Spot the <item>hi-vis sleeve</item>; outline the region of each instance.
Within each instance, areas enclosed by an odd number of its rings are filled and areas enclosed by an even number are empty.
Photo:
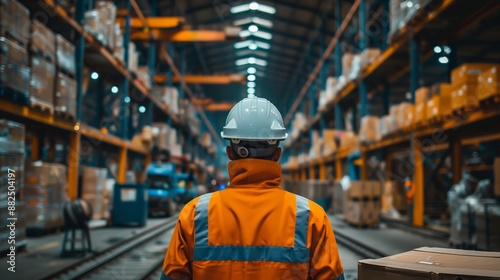
[[[186,205],[180,214],[170,242],[169,247],[166,253],[163,265],[163,272],[161,280],[172,280],[170,279],[179,280],[185,280],[192,279],[192,270],[191,272],[192,265],[191,261],[193,258],[193,246],[194,234],[193,221],[197,200],[197,198]]]
[[[319,280],[327,279],[329,280],[333,279],[340,280],[344,280],[343,268],[339,254],[333,230],[328,217],[324,212],[323,209],[313,209],[320,206],[314,203],[310,203],[312,211],[316,210],[315,213],[323,212],[323,215],[319,215],[316,219],[311,220],[311,225],[310,227],[311,231],[310,264],[309,275],[310,279]]]

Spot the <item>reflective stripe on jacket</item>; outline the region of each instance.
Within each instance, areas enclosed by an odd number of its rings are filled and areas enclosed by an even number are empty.
[[[229,162],[230,187],[222,191],[206,194],[189,202],[181,212],[165,257],[162,279],[343,279],[343,270],[333,232],[330,222],[323,209],[315,203],[297,195],[285,191],[279,188],[281,167],[278,163],[265,160],[246,159]]]

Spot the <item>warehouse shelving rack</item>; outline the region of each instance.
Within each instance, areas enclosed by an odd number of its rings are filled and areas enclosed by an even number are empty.
[[[370,65],[361,70],[358,80],[350,81],[326,107],[326,111],[315,113],[313,101],[309,121],[301,130],[297,138],[293,139],[286,146],[301,150],[307,148],[309,136],[313,129],[325,130],[325,119],[330,119],[334,115],[335,129],[343,129],[342,110],[350,106],[355,112],[359,104],[361,118],[368,114],[369,98],[380,93],[384,113],[388,114],[391,95],[390,84],[401,78],[410,82],[405,84],[406,89],[410,89],[412,102],[414,102],[416,89],[422,85],[423,75],[421,65],[432,56],[432,45],[422,46],[421,42],[425,39],[437,44],[455,44],[447,73],[456,65],[457,55],[464,41],[475,42],[477,34],[467,34],[469,29],[485,22],[480,28],[498,30],[498,24],[491,22],[500,8],[500,2],[484,0],[474,1],[452,0],[434,1],[398,32],[389,45],[384,45],[388,38],[388,29],[382,29],[382,54]],[[372,174],[368,174],[368,156],[379,156],[386,165],[386,179],[390,179],[393,155],[410,155],[411,166],[416,191],[414,199],[413,222],[414,226],[424,226],[424,191],[429,179],[424,177],[424,165],[428,157],[435,158],[439,151],[446,151],[444,156],[437,160],[436,169],[441,169],[447,152],[451,157],[452,184],[460,182],[463,169],[462,161],[464,147],[481,143],[500,140],[500,131],[492,125],[500,120],[500,111],[495,103],[463,115],[450,116],[446,119],[433,124],[416,127],[408,131],[396,133],[375,143],[361,145],[359,150],[339,150],[334,154],[304,163],[294,168],[284,168],[286,173],[295,180],[315,179],[326,180],[325,165],[335,165],[335,178],[339,179],[345,174],[343,168],[349,155],[357,151],[361,158],[355,162],[360,166],[360,179],[368,179]],[[320,59],[295,103],[299,104],[306,91],[315,92],[311,85],[319,72],[323,91],[326,79],[324,62],[334,48],[328,48]],[[367,0],[358,0],[353,3],[352,7],[358,10],[359,26],[366,27]],[[334,43],[336,77],[341,75],[341,56],[340,39]],[[367,47],[366,29],[360,28],[358,32],[360,51]],[[389,13],[389,1],[385,0],[379,2],[384,15]],[[481,55],[472,56],[468,55],[464,62],[481,62]],[[486,49],[492,50],[498,40],[493,39],[481,43],[490,45]],[[353,117],[353,127],[355,130],[360,118]],[[341,27],[340,14],[337,14],[337,27]],[[337,11],[341,12],[340,1],[337,2]],[[425,145],[437,137],[440,141],[433,141],[431,145]],[[491,169],[491,166],[481,166],[481,169]],[[314,101],[314,95],[310,94],[309,99]],[[291,118],[293,109],[286,118]],[[425,38],[426,34],[431,34],[431,38]],[[452,33],[448,28],[453,25]],[[441,80],[432,82],[449,82]],[[347,21],[352,20],[346,16]]]
[[[37,16],[49,17],[49,27],[70,27],[72,35],[76,32],[75,54],[77,69],[76,77],[77,85],[77,114],[75,122],[42,113],[25,105],[14,103],[7,100],[0,101],[0,112],[10,118],[21,122],[30,124],[32,127],[41,126],[51,134],[66,135],[69,145],[67,149],[68,183],[68,195],[71,200],[78,196],[78,184],[81,140],[82,136],[92,139],[92,143],[98,145],[102,143],[118,148],[118,158],[117,183],[125,182],[130,158],[139,155],[143,161],[144,173],[146,167],[152,159],[151,153],[146,147],[132,143],[129,139],[127,132],[128,120],[127,116],[121,116],[123,129],[120,137],[105,132],[81,122],[82,117],[83,71],[84,65],[91,67],[97,62],[113,75],[117,75],[123,78],[123,85],[122,96],[127,98],[131,86],[149,100],[148,113],[148,123],[152,123],[154,110],[161,112],[162,119],[166,119],[170,125],[184,132],[189,131],[173,113],[144,86],[133,72],[128,69],[127,54],[124,62],[115,58],[107,48],[83,27],[85,7],[86,1],[77,1],[75,19],[60,5],[55,0],[42,0],[38,1],[20,1]],[[206,172],[206,166],[185,157],[172,156],[171,160],[185,170],[192,170],[202,177]],[[134,0],[127,0],[128,14],[124,33],[125,53],[128,54],[128,43],[130,39],[130,13],[132,5],[139,17],[144,18]],[[195,134],[188,133],[190,149],[196,149],[208,159],[216,157],[216,153],[211,153],[207,147],[203,147]],[[39,146],[43,145],[35,132],[31,138],[31,159],[39,159]],[[154,73],[156,60],[156,44],[150,44],[148,52],[148,65],[150,73]],[[93,55],[93,61],[85,61],[86,53]],[[151,75],[151,84],[154,84],[154,75]],[[170,67],[175,67],[172,60]],[[166,80],[172,79],[170,74]],[[184,82],[183,87],[188,88]],[[124,98],[120,100],[124,103]]]

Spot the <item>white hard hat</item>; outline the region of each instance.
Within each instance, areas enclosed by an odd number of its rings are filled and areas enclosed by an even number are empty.
[[[284,140],[287,136],[281,115],[277,108],[270,102],[263,98],[252,97],[254,98],[246,98],[237,103],[231,110],[228,115],[221,136],[225,139],[230,139],[234,142],[239,142],[239,140],[248,140],[252,141],[259,140],[266,140],[269,142],[274,142],[277,140]]]

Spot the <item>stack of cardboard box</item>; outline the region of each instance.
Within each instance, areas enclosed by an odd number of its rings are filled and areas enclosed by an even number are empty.
[[[359,226],[373,226],[378,224],[380,220],[380,207],[381,183],[378,181],[362,180],[364,181],[351,181],[346,193],[346,199],[344,202],[344,218],[348,223]]]
[[[451,95],[452,87],[450,84],[440,83],[442,84],[437,84],[431,87],[430,91],[431,97],[427,101],[427,109],[426,116],[427,120],[431,122],[440,120],[452,113],[451,106]]]
[[[63,208],[67,198],[67,177],[66,179],[67,170],[66,166],[59,164],[40,162],[27,162],[26,167],[26,184],[24,194],[24,199],[27,203],[26,208],[26,226],[28,230],[41,231],[59,228],[64,225]]]
[[[478,80],[477,95],[480,101],[485,100],[491,97],[498,97],[500,94],[500,64],[499,64],[485,70],[478,76]]]
[[[52,113],[54,109],[54,101],[53,99],[55,75],[56,74],[55,61],[56,54],[55,50],[56,38],[55,33],[35,18],[32,23],[32,35],[30,43],[30,49],[32,53],[30,63],[31,68],[30,99],[32,105],[36,105],[48,110]]]
[[[451,83],[453,87],[451,95],[451,106],[453,111],[457,111],[461,110],[472,111],[477,109],[479,105],[480,97],[478,94],[478,78],[480,74],[498,65],[490,63],[466,63],[452,70],[451,75]]]
[[[337,130],[331,129],[324,129],[323,132],[323,148],[322,155],[324,156],[328,156],[333,154],[337,149]]]
[[[88,202],[92,208],[92,214],[93,212],[92,220],[100,220],[109,217],[108,208],[109,199],[106,201],[106,190],[107,170],[104,168],[84,167],[82,174],[82,199]]]
[[[361,67],[364,68],[369,65],[373,63],[380,55],[381,54],[381,50],[377,48],[367,48],[361,52]]]
[[[3,50],[0,53],[0,95],[7,93],[7,89],[20,95],[27,101],[29,99],[30,89],[30,69],[28,66],[28,57],[27,50],[16,42],[5,37],[0,37],[0,48]],[[2,36],[6,34],[0,34]]]
[[[361,126],[359,134],[359,138],[362,143],[370,143],[378,141],[381,139],[379,125],[380,122],[378,117],[374,116],[366,116],[361,119]]]
[[[430,98],[430,91],[428,87],[420,87],[420,88],[416,90],[415,97],[415,115],[414,120],[413,120],[416,125],[425,125],[427,121],[427,102]]]

